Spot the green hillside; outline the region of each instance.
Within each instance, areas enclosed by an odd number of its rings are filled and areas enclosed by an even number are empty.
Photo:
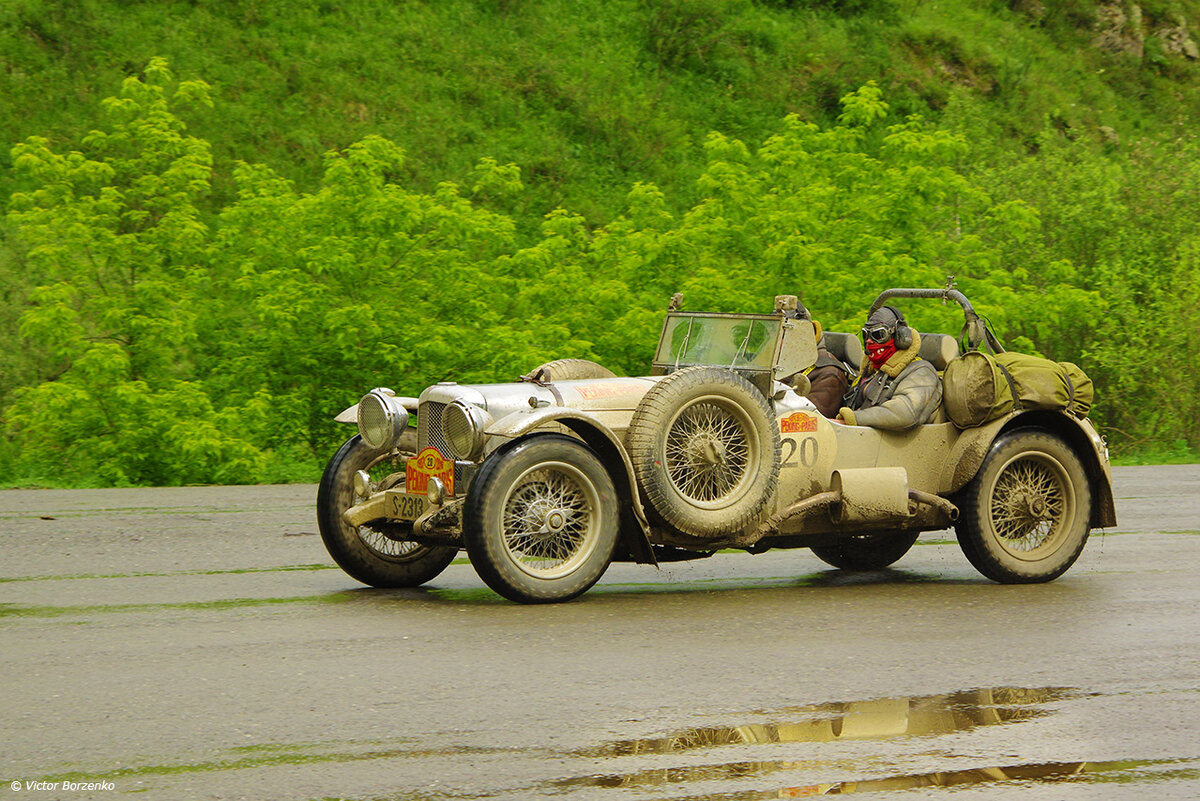
[[[1200,2],[821,0],[493,0],[305,2],[14,0],[0,8],[0,138],[18,148],[0,148],[0,200],[9,200],[0,238],[0,482],[112,484],[309,479],[342,434],[327,418],[378,383],[414,391],[430,381],[508,379],[548,357],[587,356],[628,372],[642,370],[665,298],[682,288],[691,306],[762,308],[776,292],[798,292],[828,325],[853,326],[878,288],[900,284],[942,285],[951,274],[1013,344],[1083,365],[1098,383],[1097,417],[1118,453],[1147,458],[1193,458],[1200,445],[1200,406],[1188,390],[1200,377],[1187,354],[1200,327],[1199,150],[1192,134],[1200,97]],[[950,326],[942,311],[913,309],[917,325]]]
[[[1124,140],[1186,132],[1200,107],[1197,63],[1172,49],[1180,18],[1200,31],[1200,2],[1143,2],[1139,25],[1127,18],[1117,34],[1102,4],[1083,2],[977,2],[973,0],[792,0],[448,0],[420,3],[356,0],[284,3],[163,0],[14,0],[0,8],[0,136],[12,143],[36,133],[70,146],[97,123],[97,103],[155,56],[166,57],[180,76],[210,82],[217,102],[212,114],[194,124],[193,133],[213,143],[218,163],[238,159],[266,162],[307,189],[317,184],[323,153],[376,133],[398,143],[411,155],[405,177],[426,190],[442,180],[461,180],[483,155],[521,165],[529,190],[519,211],[538,214],[562,204],[599,223],[611,218],[633,181],[653,181],[685,202],[701,163],[700,143],[711,129],[756,142],[790,112],[822,125],[837,119],[839,97],[873,79],[883,89],[896,116],[920,113],[964,125],[991,150],[1029,150],[1046,126],[1092,143],[1106,143],[1109,129]]]

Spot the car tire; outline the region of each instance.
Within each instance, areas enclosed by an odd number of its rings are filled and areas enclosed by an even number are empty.
[[[1090,533],[1091,490],[1086,473],[1078,456],[1061,439],[1041,430],[1022,429],[1000,436],[993,444],[976,477],[961,491],[958,501],[960,516],[955,527],[960,547],[973,566],[988,578],[1001,583],[1038,583],[1052,580],[1063,574],[1078,558]]]
[[[541,377],[538,379],[546,382],[609,378],[617,377],[612,371],[595,362],[581,359],[560,359],[541,364],[528,374],[533,377]]]
[[[665,525],[695,537],[712,538],[736,533],[757,520],[776,488],[779,469],[780,438],[769,403],[753,385],[735,372],[717,367],[698,366],[685,368],[664,377],[647,392],[632,416],[626,440],[634,471],[650,509]]]
[[[812,546],[811,550],[820,559],[830,565],[839,569],[855,571],[880,569],[888,567],[900,559],[912,548],[919,535],[919,530],[896,530],[842,539],[830,545]]]
[[[619,505],[615,487],[601,460],[582,442],[560,434],[534,434],[493,453],[480,468],[472,482],[464,507],[464,541],[472,564],[485,583],[503,597],[522,603],[546,603],[570,600],[593,586],[608,568],[618,537]]]
[[[365,499],[356,495],[353,476],[361,469],[377,480],[395,471],[398,466],[392,463],[390,452],[371,449],[356,434],[342,446],[327,465],[318,488],[317,513],[319,531],[329,554],[346,573],[362,583],[381,588],[412,587],[426,583],[442,573],[455,557],[458,549],[450,546],[431,546],[401,539],[395,530],[366,526],[352,527],[341,518],[344,511]]]

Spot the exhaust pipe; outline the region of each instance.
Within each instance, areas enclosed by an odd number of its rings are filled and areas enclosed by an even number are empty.
[[[959,510],[957,506],[948,500],[940,496],[916,490],[908,490],[908,498],[915,503],[933,506],[941,510],[948,518],[951,523],[955,522],[959,516]]]

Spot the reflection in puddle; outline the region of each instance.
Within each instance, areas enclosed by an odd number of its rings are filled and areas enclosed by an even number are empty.
[[[1079,762],[1014,765],[891,777],[872,780],[784,788],[760,797],[767,798],[790,798],[903,790],[924,787],[947,787],[1005,781],[1030,782],[1066,781],[1121,782],[1136,780],[1162,780],[1186,777],[1195,773],[1194,769],[1145,772],[1143,768],[1174,764],[1179,760],[1158,760],[1154,761]]]
[[[777,712],[794,718],[788,722],[690,729],[659,738],[618,741],[586,754],[590,756],[613,756],[677,752],[723,745],[778,743],[821,742],[920,736],[965,731],[978,727],[1030,719],[1048,713],[1037,705],[1076,696],[1078,692],[1069,688],[1019,688],[1006,687],[964,691],[946,695],[905,698],[886,698],[867,701],[825,704],[791,708]]]
[[[561,779],[542,786],[562,792],[578,788],[656,788],[656,798],[668,787],[680,794],[663,796],[682,801],[742,801],[890,791],[927,787],[948,787],[996,782],[1038,782],[1141,783],[1200,778],[1200,760],[1188,759],[1100,762],[1080,761],[1001,765],[885,776],[880,761],[859,759],[745,760],[760,745],[876,740],[949,734],[976,728],[1030,720],[1050,713],[1045,704],[1082,695],[1072,688],[1025,688],[1001,687],[966,691],[944,695],[825,704],[790,708],[772,713],[783,722],[686,729],[663,737],[620,741],[577,754],[590,757],[647,757],[739,745],[743,759],[715,764],[679,764]],[[790,770],[797,779],[872,774],[880,778],[780,787],[784,782],[771,775]],[[722,783],[734,781],[741,790]]]
[[[1079,781],[1093,783],[1159,782],[1200,779],[1200,769],[1195,760],[1169,759],[1102,762],[1067,762],[997,766],[896,776],[875,779],[727,792],[707,792],[701,795],[670,796],[676,801],[762,801],[770,799],[880,792],[928,787],[947,787],[998,782],[1034,782]],[[630,773],[572,778],[553,782],[552,786],[559,790],[577,787],[628,788],[652,786],[658,787],[751,778],[785,770],[810,770],[823,768],[844,772],[849,768],[844,764],[808,761],[804,762],[770,761],[766,762],[746,762],[646,770]]]

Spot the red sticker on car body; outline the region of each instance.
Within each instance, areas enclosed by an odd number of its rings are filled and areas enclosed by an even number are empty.
[[[627,395],[635,395],[643,391],[647,385],[624,382],[622,383],[600,383],[576,386],[575,391],[583,398],[589,400],[619,397]]]
[[[817,432],[817,418],[802,412],[796,412],[788,417],[781,419],[781,433]]]

